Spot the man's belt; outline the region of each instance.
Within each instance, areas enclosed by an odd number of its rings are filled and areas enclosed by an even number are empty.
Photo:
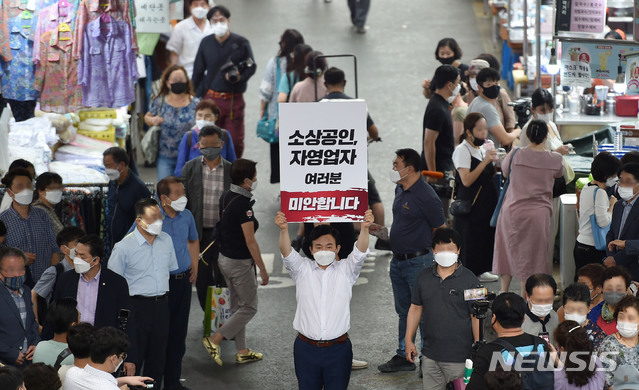
[[[226,100],[230,100],[234,97],[239,97],[243,95],[241,93],[221,92],[214,91],[210,89],[209,89],[205,95],[205,98],[211,99],[212,98],[216,98]]]
[[[349,337],[347,333],[335,339],[329,340],[313,340],[308,338],[302,334],[298,332],[298,338],[303,341],[313,346],[321,348],[328,347],[338,344],[345,344]]]
[[[403,254],[401,254],[393,253],[393,258],[394,258],[399,261],[403,261],[406,260],[425,255],[426,255],[431,251],[425,250],[427,251],[421,251]]]
[[[145,300],[156,301],[164,299],[167,297],[167,294],[162,294],[164,295],[153,296],[151,296],[135,295],[130,298],[141,300]]]

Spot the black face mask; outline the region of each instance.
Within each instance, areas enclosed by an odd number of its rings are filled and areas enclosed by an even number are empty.
[[[180,94],[184,93],[187,89],[187,83],[183,82],[180,82],[176,83],[172,83],[171,86],[171,91],[176,94]]]
[[[484,139],[480,139],[475,137],[473,140],[472,144],[478,147],[482,146],[485,142],[486,140]]]
[[[439,59],[437,60],[441,61],[439,62],[445,65],[451,65],[455,60],[455,58],[454,57],[450,57],[446,58],[439,57]]]
[[[496,85],[487,88],[483,88],[483,93],[487,98],[492,99],[496,99],[499,95],[500,90],[500,86]]]

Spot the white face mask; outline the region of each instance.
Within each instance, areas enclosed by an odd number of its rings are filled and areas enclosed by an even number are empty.
[[[73,260],[75,258],[76,254],[76,248],[70,249],[69,247],[69,253],[68,257]]]
[[[188,200],[185,195],[175,200],[170,202],[170,207],[177,212],[179,212],[183,211],[186,207]]]
[[[531,312],[535,315],[540,318],[547,317],[545,316],[549,315],[553,308],[552,304],[541,305],[539,304],[535,304],[531,302]]]
[[[195,19],[205,19],[207,15],[208,11],[208,10],[200,6],[199,6],[192,9],[191,8],[191,13]]]
[[[62,199],[63,190],[52,190],[50,191],[46,191],[46,195],[45,197],[47,201],[53,205],[59,204]]]
[[[616,176],[612,176],[614,177],[609,177],[606,181],[606,186],[609,187],[613,187],[617,184],[618,180],[618,177]]]
[[[322,250],[323,251],[318,251],[313,254],[314,260],[315,258],[316,263],[322,266],[327,266],[333,263],[335,260],[336,255],[335,252]]]
[[[389,178],[391,182],[396,183],[397,183],[403,178],[400,173],[401,172],[406,169],[407,169],[407,167],[403,169],[402,169],[399,171],[392,169],[389,172]]]
[[[108,176],[109,180],[118,180],[120,176],[120,171],[116,169],[114,169],[106,168],[105,171],[106,175]]]
[[[251,186],[251,191],[255,191],[257,187],[258,183],[257,179],[254,181],[252,181]]]
[[[634,188],[636,187],[626,187],[618,186],[617,190],[620,196],[624,201],[628,201],[634,197]]]
[[[469,81],[470,85],[473,90],[474,91],[478,91],[478,84],[476,80],[476,78],[471,78]]]
[[[157,236],[158,235],[162,232],[163,221],[162,220],[158,220],[150,224],[148,224],[146,228],[142,228],[149,233],[149,234]]]
[[[568,320],[574,321],[581,325],[586,321],[587,317],[587,315],[581,315],[577,313],[569,313],[571,314],[566,313],[565,315],[565,319]]]
[[[119,369],[122,364],[123,364],[124,360],[121,360],[115,367],[114,371],[112,372],[114,373],[118,372]],[[116,354],[116,359],[118,359],[119,361],[119,359]]]
[[[553,116],[553,114],[551,113],[548,113],[544,114],[537,114],[537,118],[546,122],[552,122]]]
[[[93,267],[90,264],[79,257],[74,257],[73,260],[74,266],[74,270],[79,274],[85,274],[90,271]],[[95,260],[95,256],[91,261],[91,262]]]
[[[34,191],[30,189],[24,189],[18,193],[14,193],[14,200],[21,205],[22,205],[26,206],[31,204],[33,199],[33,195]]]
[[[451,91],[452,95],[451,96],[447,98],[448,103],[452,104],[454,100],[455,100],[461,89],[461,83],[462,82],[458,83],[456,87]]]
[[[443,251],[445,252],[439,252],[434,254],[434,258],[437,264],[443,267],[448,267],[452,266],[456,263],[458,259],[458,253]]]
[[[203,129],[204,127],[209,126],[215,125],[215,122],[213,121],[201,120],[196,120],[196,125],[199,130]]]
[[[212,29],[213,27],[213,33],[218,37],[223,37],[228,31],[228,23],[225,23],[220,22],[213,24]]]
[[[622,337],[628,338],[633,337],[639,333],[638,324],[634,323],[626,322],[617,322],[617,329],[619,333]]]

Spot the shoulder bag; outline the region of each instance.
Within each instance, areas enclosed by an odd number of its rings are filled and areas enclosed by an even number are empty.
[[[146,132],[143,137],[141,141],[141,146],[145,159],[149,164],[153,164],[156,162],[159,150],[159,139],[161,131],[161,126],[151,126]],[[162,96],[158,114],[161,116],[165,98]]]
[[[609,230],[611,226],[611,223],[604,227],[600,227],[597,222],[595,212],[590,216],[590,221],[596,250],[607,250],[607,244],[606,237]],[[600,188],[596,187],[593,196],[593,207],[596,202],[596,194],[599,189]]]
[[[470,214],[475,203],[481,191],[483,186],[480,186],[472,202],[466,199],[454,199],[451,204],[449,210],[450,214],[457,217],[466,215]],[[451,192],[451,199],[452,201],[455,194],[457,188],[456,188]],[[461,182],[461,178],[457,172],[459,179],[460,184]],[[455,182],[455,188],[457,185],[457,179]],[[472,153],[471,158],[472,160]]]
[[[509,163],[509,175],[500,192],[497,204],[490,221],[490,227],[496,227],[499,214],[509,185],[510,178],[512,175],[512,169],[511,171],[513,161],[517,152],[521,148],[517,148],[513,150],[513,154]]]
[[[277,117],[271,118],[268,117],[269,109],[269,104],[267,103],[265,108],[264,115],[258,122],[256,132],[258,137],[270,143],[277,143],[279,140],[279,138],[276,131]],[[280,57],[276,57],[277,64],[276,73],[277,71],[275,93],[277,93],[277,86],[279,86],[280,79],[281,75],[280,64]]]

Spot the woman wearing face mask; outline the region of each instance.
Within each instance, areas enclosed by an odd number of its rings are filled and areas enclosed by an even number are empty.
[[[304,44],[304,39],[301,33],[294,29],[286,29],[280,38],[279,45],[279,51],[276,57],[271,58],[267,64],[264,76],[260,86],[260,118],[273,119],[278,117],[278,91],[279,83],[282,79],[287,77],[286,73],[288,68],[288,64],[292,62],[292,54],[295,47],[299,44]],[[270,183],[279,183],[280,179],[279,154],[279,142],[270,143],[271,174]]]
[[[577,283],[573,283],[564,290],[562,298],[562,305],[557,312],[560,323],[564,321],[574,321],[583,327],[592,346],[592,348],[597,349],[606,336],[605,332],[595,323],[591,322],[587,317],[589,311],[590,297],[590,290],[585,284]]]
[[[579,268],[577,275],[577,282],[585,285],[589,288],[591,301],[590,302],[589,311],[598,305],[603,301],[603,275],[606,269],[601,263],[593,263]]]
[[[33,202],[33,206],[44,210],[49,216],[56,234],[60,232],[64,227],[58,216],[55,212],[54,207],[62,201],[63,186],[62,179],[58,174],[51,172],[46,172],[37,177],[36,182],[36,190],[34,194],[35,201]]]
[[[604,300],[590,311],[587,318],[592,322],[596,323],[608,335],[614,334],[617,330],[617,320],[615,316],[615,312],[618,308],[618,304],[626,295],[631,282],[631,275],[621,266],[615,266],[605,269],[603,276],[603,296]]]
[[[180,142],[176,166],[174,174],[179,177],[183,168],[185,163],[201,155],[200,150],[198,146],[200,130],[207,126],[215,126],[215,122],[219,116],[219,109],[213,100],[207,99],[203,99],[197,105],[195,111],[196,115],[195,120],[196,125],[189,131],[185,133]],[[236,160],[236,156],[232,138],[227,130],[222,129],[223,135],[222,140],[224,143],[220,155],[227,161],[232,162]]]
[[[238,159],[231,165],[230,174],[232,183],[230,189],[220,197],[220,220],[216,228],[219,232],[218,240],[220,244],[219,265],[231,294],[232,315],[214,335],[203,338],[203,344],[216,363],[221,366],[220,342],[224,339],[234,339],[237,351],[236,363],[242,364],[262,360],[262,353],[255,352],[247,347],[245,331],[245,327],[257,312],[257,280],[254,269],[255,265],[259,270],[262,285],[268,285],[269,276],[262,259],[260,249],[254,234],[259,225],[252,208],[254,202],[251,198],[257,186],[257,178],[256,163],[246,159]]]
[[[463,84],[468,82],[468,73],[469,67],[461,62],[462,51],[458,44],[454,38],[443,38],[438,42],[435,53],[435,58],[443,65],[451,65],[458,68]],[[423,93],[428,100],[432,96],[433,92],[430,79],[427,78],[422,81]],[[460,102],[456,102],[456,107]]]
[[[495,237],[493,272],[501,275],[501,291],[507,291],[513,276],[524,282],[532,274],[550,274],[546,251],[540,251],[539,248],[548,248],[550,220],[552,213],[552,191],[554,179],[563,175],[562,157],[558,153],[546,151],[544,145],[548,132],[548,126],[543,120],[533,120],[527,130],[531,144],[526,147],[513,149],[504,159],[501,164],[502,172],[510,181],[497,222]],[[522,297],[524,292],[522,283]]]
[[[173,65],[167,68],[163,74],[160,81],[161,85],[158,95],[152,100],[149,111],[145,114],[144,121],[149,126],[161,126],[159,141],[157,165],[158,181],[167,176],[173,175],[177,164],[179,142],[185,133],[195,125],[195,109],[200,100],[193,96],[193,89],[186,71],[182,66]]]
[[[466,215],[459,215],[454,217],[454,228],[461,234],[462,240],[460,260],[464,266],[480,277],[480,282],[497,281],[497,276],[490,273],[492,265],[495,229],[489,226],[490,220],[498,198],[498,194],[493,182],[495,169],[492,163],[496,156],[496,150],[485,151],[482,147],[488,135],[487,123],[482,113],[471,113],[464,119],[464,132],[460,138],[460,142],[453,154],[453,162],[457,172],[455,180],[455,199],[469,201],[472,205],[470,213]]]
[[[605,375],[602,369],[602,364],[598,357],[593,353],[593,348],[589,340],[586,330],[575,321],[567,320],[559,325],[555,331],[554,335],[554,339],[561,361],[557,369],[554,373],[554,389],[559,390],[599,390],[603,389],[605,380]]]
[[[629,365],[639,369],[639,348],[636,347],[639,343],[639,300],[631,296],[627,296],[618,302],[614,315],[617,325],[617,331],[605,338],[597,352],[602,357],[602,361],[605,372],[605,388],[612,386],[615,381],[615,369],[623,365]]]
[[[579,200],[579,232],[573,252],[575,264],[575,269],[579,270],[584,265],[592,263],[601,263],[606,256],[605,248],[601,250],[596,249],[591,222],[591,217],[594,213],[598,226],[603,228],[611,224],[613,207],[617,201],[616,197],[607,195],[606,188],[614,186],[617,181],[617,173],[621,168],[621,163],[618,158],[607,152],[601,152],[594,159],[591,165],[591,174],[593,178],[589,184],[582,189]]]

